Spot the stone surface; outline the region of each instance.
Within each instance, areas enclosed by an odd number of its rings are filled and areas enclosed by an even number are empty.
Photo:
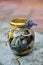
[[[43,65],[43,34],[42,34],[39,32],[40,33],[36,32],[35,33],[35,41],[32,53],[29,54],[25,56],[18,59],[20,61],[18,61],[15,59],[19,57],[20,56],[13,55],[13,54],[8,44],[8,46],[5,45],[5,42],[7,38],[7,36],[5,36],[5,31],[6,33],[9,29],[10,28],[8,22],[5,20],[0,20],[0,25],[1,23],[0,30],[0,64],[3,65],[39,65],[37,64],[42,65]]]

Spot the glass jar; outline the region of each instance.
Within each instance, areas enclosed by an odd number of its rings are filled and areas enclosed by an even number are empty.
[[[32,51],[34,42],[34,33],[31,29],[25,28],[20,28],[20,26],[25,26],[25,21],[28,19],[26,18],[18,18],[20,19],[15,19],[10,21],[11,29],[9,31],[9,36],[8,34],[9,41],[9,45],[14,54],[22,56],[23,55],[25,55]]]

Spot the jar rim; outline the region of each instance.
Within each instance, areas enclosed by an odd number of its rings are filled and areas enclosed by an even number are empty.
[[[10,20],[9,24],[10,22],[10,25],[14,26],[18,26],[25,25],[25,21],[27,21],[27,18],[15,18],[17,19]]]

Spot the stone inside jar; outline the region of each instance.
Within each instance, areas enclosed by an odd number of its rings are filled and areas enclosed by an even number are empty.
[[[33,43],[34,43],[34,32],[31,31],[31,30],[21,30],[21,31],[18,31],[16,30],[16,31],[14,31],[14,38],[9,40],[9,41],[12,41],[10,42],[10,48],[18,53],[24,52],[25,50],[31,49],[33,47]],[[23,35],[27,35],[27,36],[23,36]],[[30,32],[32,33],[30,34]],[[29,34],[30,34],[30,35]],[[29,36],[28,36],[29,35]]]
[[[16,49],[20,47],[21,49],[24,49],[24,50],[27,49],[27,46],[30,42],[27,41],[32,41],[32,40],[30,40],[32,38],[27,36],[27,37],[24,37],[23,35],[20,34],[29,34],[29,32],[27,30],[23,30],[19,32],[17,31],[14,32],[14,34],[16,34],[11,43],[11,46],[12,48]],[[24,46],[24,47],[23,46]],[[25,49],[24,48],[25,48]]]

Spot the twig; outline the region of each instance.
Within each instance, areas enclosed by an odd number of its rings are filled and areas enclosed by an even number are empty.
[[[23,56],[21,56],[17,58],[16,59],[19,65],[21,65],[20,61],[18,60]]]

